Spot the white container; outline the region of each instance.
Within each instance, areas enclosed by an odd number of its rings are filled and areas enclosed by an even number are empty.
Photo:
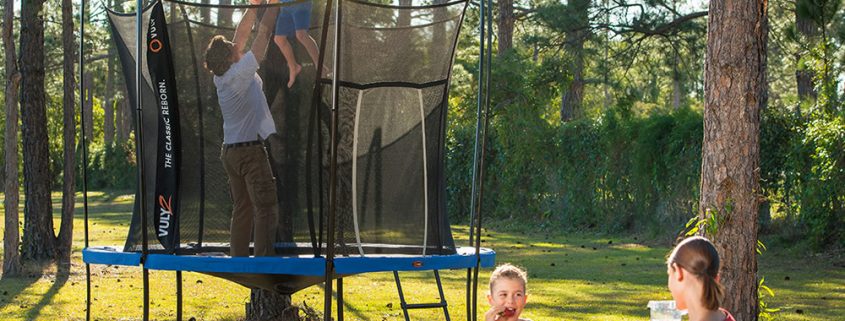
[[[675,302],[674,300],[660,301],[653,300],[648,302],[648,307],[650,310],[650,321],[681,321],[682,317],[685,313],[676,309]]]

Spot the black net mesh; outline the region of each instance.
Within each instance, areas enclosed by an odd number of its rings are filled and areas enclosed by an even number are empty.
[[[345,0],[341,6],[339,39],[335,39],[335,15],[324,24],[326,2],[313,0],[309,33],[320,48],[327,71],[321,74],[309,54],[294,37],[288,37],[302,70],[292,87],[288,88],[288,68],[283,56],[272,40],[259,72],[278,136],[265,142],[277,185],[279,205],[279,225],[276,235],[276,254],[319,253],[326,246],[328,207],[333,83],[338,82],[337,99],[338,127],[336,240],[335,245],[342,256],[380,253],[451,254],[455,251],[445,207],[444,146],[449,72],[466,2],[434,3],[423,6],[385,5]],[[227,7],[164,2],[178,94],[181,162],[179,168],[178,232],[177,253],[227,251],[232,207],[226,175],[220,157],[223,134],[222,118],[211,74],[203,68],[203,55],[210,38],[221,33],[230,39],[245,9],[242,5]],[[155,150],[158,145],[155,96],[148,71],[144,67],[143,97],[144,161],[150,249],[162,249],[155,237],[157,229],[152,213],[156,172]],[[134,88],[136,32],[135,16],[109,13],[129,89]],[[136,251],[141,248],[141,217],[137,204],[125,250]],[[338,69],[333,68],[336,40],[339,44]]]

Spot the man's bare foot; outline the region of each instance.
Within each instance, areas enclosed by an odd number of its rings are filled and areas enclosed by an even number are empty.
[[[293,67],[288,66],[290,70],[289,75],[289,82],[288,82],[286,87],[291,88],[294,83],[296,79],[296,78],[301,71],[302,69],[301,65],[297,64],[294,64]]]

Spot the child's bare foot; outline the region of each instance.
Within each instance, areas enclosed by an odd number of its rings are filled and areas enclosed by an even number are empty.
[[[296,79],[296,78],[301,71],[302,69],[301,65],[297,64],[292,65],[294,66],[289,66],[290,71],[289,74],[289,82],[288,82],[286,87],[291,88],[294,83]]]

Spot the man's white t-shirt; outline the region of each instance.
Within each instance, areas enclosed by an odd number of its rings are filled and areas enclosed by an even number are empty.
[[[213,80],[216,87],[218,99],[223,118],[224,144],[230,144],[256,140],[259,136],[263,139],[276,132],[275,124],[270,113],[268,104],[262,89],[263,84],[262,80],[256,72],[260,67],[252,51],[248,51],[221,76],[214,76]]]

